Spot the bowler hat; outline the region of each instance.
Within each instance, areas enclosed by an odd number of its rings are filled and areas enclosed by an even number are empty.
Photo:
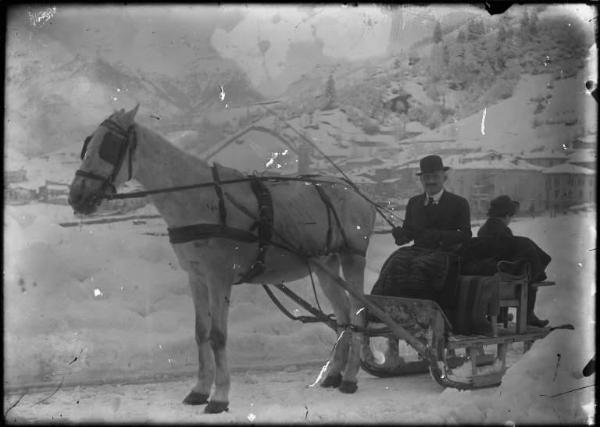
[[[421,171],[416,175],[420,175],[426,173],[430,173],[440,171],[446,171],[450,168],[443,165],[441,157],[436,155],[430,155],[425,157],[420,160],[420,167]]]
[[[517,201],[512,200],[509,196],[505,195],[501,195],[490,201],[490,206],[488,212],[488,217],[503,217],[507,215],[512,216],[516,213],[519,207],[520,203]]]

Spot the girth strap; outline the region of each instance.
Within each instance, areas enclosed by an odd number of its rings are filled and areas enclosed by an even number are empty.
[[[224,203],[224,194],[217,182],[218,176],[216,165],[212,167],[216,190],[219,197],[220,217],[221,224],[197,224],[167,229],[170,243],[175,244],[210,238],[225,238],[245,242],[258,242],[259,249],[256,261],[251,265],[249,269],[236,284],[248,282],[265,270],[265,258],[267,249],[271,243],[274,213],[272,198],[268,188],[258,179],[251,179],[251,187],[257,199],[258,205],[258,219],[251,227],[249,231],[227,226],[224,222],[226,218]],[[252,233],[255,229],[257,234]]]
[[[226,212],[225,205],[221,183],[216,163],[215,165],[214,163],[211,169],[214,182],[214,187],[218,198],[219,208],[219,219],[222,226],[226,226]]]
[[[325,252],[326,254],[330,253],[331,248],[332,234],[332,216],[330,204],[330,201],[328,197],[324,192],[322,188],[317,184],[312,184],[317,191],[321,199],[324,203],[326,207],[328,226],[326,238],[326,248]]]
[[[200,240],[210,238],[226,238],[249,243],[258,241],[258,237],[248,231],[218,224],[196,224],[192,225],[173,228],[168,228],[169,240],[171,244],[185,243],[196,240]]]
[[[343,247],[349,252],[362,254],[361,252],[355,250],[349,246],[346,234],[343,228],[340,220],[336,210],[332,203],[330,198],[322,188],[317,184],[314,185],[320,197],[326,207],[328,215],[328,219],[329,225],[327,235],[327,252],[329,252],[332,238],[331,215],[335,220],[335,221],[343,240]]]
[[[274,217],[273,203],[270,192],[263,182],[257,179],[252,179],[250,184],[258,202],[258,219],[251,228],[251,230],[257,229],[259,246],[259,250],[257,258],[250,268],[248,272],[244,274],[236,284],[241,283],[248,282],[253,278],[265,271],[265,258],[267,249],[271,242]]]

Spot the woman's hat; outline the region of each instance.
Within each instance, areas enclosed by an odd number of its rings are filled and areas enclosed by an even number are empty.
[[[436,155],[430,155],[425,157],[420,160],[420,167],[421,171],[416,175],[420,175],[426,173],[431,173],[439,171],[446,171],[451,168],[444,166],[441,157]]]
[[[501,195],[491,200],[490,205],[488,212],[488,217],[503,217],[507,215],[512,216],[516,213],[519,208],[520,202],[512,200],[509,196],[505,195]]]

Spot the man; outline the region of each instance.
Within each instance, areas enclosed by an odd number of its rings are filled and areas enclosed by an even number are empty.
[[[441,259],[445,261],[444,253],[455,253],[463,243],[469,240],[472,235],[470,221],[470,208],[467,200],[444,189],[449,167],[443,165],[442,159],[435,154],[421,158],[419,177],[425,192],[410,199],[406,209],[405,219],[402,226],[394,228],[392,232],[397,245],[402,246],[414,241],[414,246],[401,248],[394,252],[384,264],[379,278],[371,294],[436,299],[434,293],[443,287],[447,271],[442,271],[434,265]]]
[[[471,239],[470,208],[466,199],[445,190],[444,185],[449,167],[443,165],[442,159],[436,155],[430,155],[421,159],[419,177],[425,193],[410,198],[402,227],[395,227],[392,232],[397,245],[402,246],[414,241],[414,246],[399,248],[387,259],[382,267],[380,275],[372,290],[371,294],[436,300],[443,308],[454,309],[456,279],[458,275],[458,256],[454,255],[465,241]],[[385,353],[386,365],[394,366],[403,363],[398,354],[398,340],[390,339]]]
[[[444,189],[444,184],[447,179],[447,171],[449,167],[443,166],[442,159],[435,155],[430,155],[420,161],[421,172],[417,173],[425,192],[410,199],[407,206],[405,219],[402,227],[398,227],[393,230],[393,234],[396,244],[400,246],[414,240],[414,246],[431,249],[452,250],[471,237],[470,210],[467,200]]]

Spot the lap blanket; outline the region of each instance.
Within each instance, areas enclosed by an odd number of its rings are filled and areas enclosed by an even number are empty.
[[[401,247],[390,255],[383,265],[378,279],[373,288],[371,294],[412,298],[430,299],[436,301],[443,308],[453,307],[457,299],[456,279],[458,275],[459,264],[457,256],[451,253],[416,247]]]
[[[459,275],[460,266],[459,258],[456,254],[415,247],[401,247],[393,252],[383,264],[379,277],[370,295],[378,295],[425,299],[436,301],[443,310],[452,324],[454,334],[485,334],[490,332],[491,325],[486,316],[498,315],[499,276],[471,276]]]

